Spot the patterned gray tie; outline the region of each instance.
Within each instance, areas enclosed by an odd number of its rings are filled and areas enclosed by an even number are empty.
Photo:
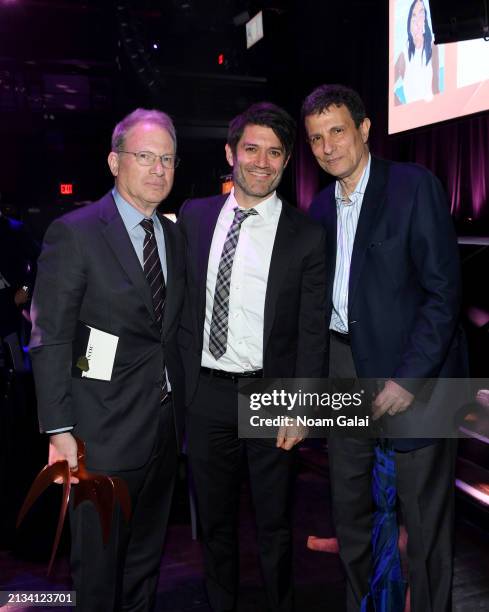
[[[216,282],[211,323],[210,327],[209,350],[216,360],[220,358],[226,351],[228,330],[229,304],[230,282],[235,252],[239,237],[242,222],[249,216],[258,214],[254,208],[246,210],[242,210],[236,207],[234,210],[235,215],[225,240],[219,264]]]

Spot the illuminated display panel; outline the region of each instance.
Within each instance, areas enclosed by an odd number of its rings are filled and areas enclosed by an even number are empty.
[[[389,0],[389,90],[388,97],[389,121],[388,130],[391,134],[489,109],[489,43],[483,39],[471,40],[443,45],[435,45],[428,0]]]

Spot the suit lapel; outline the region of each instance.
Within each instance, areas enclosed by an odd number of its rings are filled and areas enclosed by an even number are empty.
[[[206,294],[207,274],[209,259],[211,245],[215,228],[220,213],[228,197],[229,196],[225,195],[224,196],[210,199],[202,204],[202,214],[199,218],[198,245],[198,253],[199,259],[197,263],[198,269],[199,288],[198,329],[203,328],[205,317]]]
[[[273,246],[268,278],[265,300],[264,315],[263,353],[265,354],[266,347],[269,339],[275,315],[276,307],[280,289],[286,278],[289,270],[289,265],[293,252],[291,245],[293,242],[292,236],[296,233],[296,226],[290,214],[290,209],[288,204],[282,201],[282,210],[280,216]]]
[[[177,302],[175,288],[176,250],[175,239],[168,226],[169,221],[162,215],[158,213],[158,217],[162,227],[164,236],[167,270],[166,279],[166,295],[162,331],[163,337],[168,330],[169,322],[175,318]]]
[[[364,196],[355,236],[350,270],[349,285],[349,296],[348,301],[350,307],[354,300],[356,290],[365,258],[366,251],[370,243],[370,237],[375,226],[375,222],[383,206],[386,195],[385,190],[387,178],[387,172],[378,160],[372,157],[370,175],[366,190]]]
[[[154,318],[154,312],[151,297],[150,289],[142,268],[124,224],[113,199],[112,194],[108,193],[100,202],[100,217],[105,226],[103,234],[113,251],[121,266],[128,276],[136,289],[147,308],[152,318]]]
[[[332,289],[327,299],[332,300],[332,291],[336,265],[337,243],[337,216],[334,183],[333,188],[328,191],[326,205],[324,209],[323,226],[324,226],[327,234],[326,255],[327,255],[328,277],[331,281],[328,285]]]

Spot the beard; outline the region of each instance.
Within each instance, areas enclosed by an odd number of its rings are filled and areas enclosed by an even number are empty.
[[[238,167],[236,171],[233,175],[233,180],[235,184],[246,196],[250,197],[263,199],[265,198],[274,192],[280,183],[282,175],[282,172],[274,174],[272,173],[261,180],[253,177],[252,175],[248,174],[249,170]]]

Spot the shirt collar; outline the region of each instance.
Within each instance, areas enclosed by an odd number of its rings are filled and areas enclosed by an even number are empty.
[[[363,172],[354,190],[350,195],[348,199],[345,199],[342,195],[341,186],[340,181],[336,181],[335,188],[335,197],[337,206],[344,205],[353,205],[363,201],[363,197],[369,180],[371,164],[371,156],[369,152],[368,156],[368,160]]]
[[[274,215],[280,203],[280,200],[275,190],[270,196],[253,207],[259,215],[265,221],[269,221]],[[234,188],[233,186],[225,205],[226,209],[233,210],[237,207],[241,209],[235,197]]]
[[[131,230],[140,225],[141,221],[147,217],[144,215],[122,197],[114,186],[112,192],[116,205],[125,225],[128,230]],[[157,214],[155,209],[150,217],[155,222],[157,219]]]

